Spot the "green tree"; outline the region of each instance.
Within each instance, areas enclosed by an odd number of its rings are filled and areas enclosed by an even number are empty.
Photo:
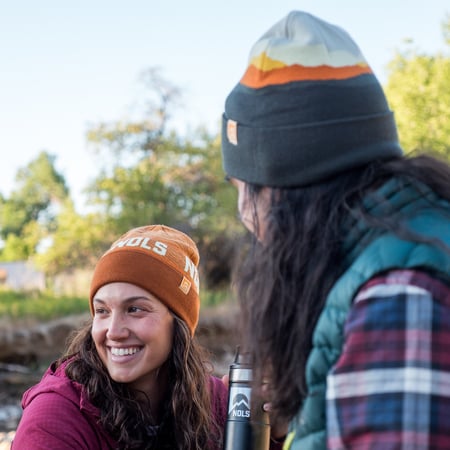
[[[412,43],[409,48],[397,53],[388,66],[388,81],[386,87],[386,94],[391,107],[395,112],[401,144],[406,151],[430,151],[437,152],[450,159],[450,58],[448,54],[426,55],[411,47]],[[443,24],[444,40],[450,46],[450,21],[448,17]]]
[[[91,202],[101,209],[104,214],[113,218],[114,226],[120,232],[132,227],[149,223],[163,223],[184,228],[196,237],[228,230],[235,221],[235,207],[231,199],[235,193],[224,181],[221,169],[220,142],[218,137],[212,136],[203,129],[197,129],[192,137],[182,137],[174,131],[168,129],[172,112],[180,98],[180,91],[163,78],[157,69],[149,69],[142,75],[145,89],[140,116],[132,120],[98,124],[90,129],[87,136],[89,142],[95,146],[98,153],[107,153],[100,160],[110,162],[90,187]]]
[[[56,228],[56,217],[58,213],[58,206],[70,195],[64,177],[55,168],[55,156],[43,151],[26,166],[18,170],[15,179],[15,187],[8,198],[2,196],[0,200],[0,237],[4,243],[0,258],[10,260],[27,258],[35,253],[42,239]]]
[[[44,270],[47,275],[53,275],[63,271],[69,271],[76,268],[91,268],[103,252],[108,248],[115,236],[111,231],[106,220],[102,215],[95,213],[90,213],[83,215],[76,212],[72,200],[68,198],[63,204],[57,217],[57,226],[52,235],[48,246],[45,251],[36,254],[34,260],[40,268]]]
[[[38,241],[35,236],[34,233],[29,235],[26,232],[27,228],[35,228],[33,225],[37,222],[33,222],[24,227],[24,233],[20,236],[12,233],[8,234],[4,242],[3,247],[1,253],[1,261],[13,261],[24,260],[28,259],[31,254],[33,254]]]

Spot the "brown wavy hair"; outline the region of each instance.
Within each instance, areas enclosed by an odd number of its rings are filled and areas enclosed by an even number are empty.
[[[252,242],[242,263],[235,272],[233,279],[242,311],[242,341],[253,356],[255,386],[261,386],[264,378],[271,380],[271,400],[275,419],[284,421],[291,420],[298,411],[306,395],[305,367],[310,352],[313,332],[329,291],[346,268],[343,247],[345,226],[349,219],[360,221],[381,230],[390,230],[400,236],[411,237],[411,232],[402,228],[397,218],[388,214],[380,218],[373,217],[364,209],[363,198],[381,184],[394,177],[420,189],[420,182],[429,187],[442,198],[450,201],[450,167],[445,163],[430,156],[423,155],[410,158],[403,157],[388,161],[376,161],[364,167],[352,170],[320,183],[299,188],[272,188],[270,209],[263,220],[266,227],[263,244],[251,236]],[[257,216],[256,202],[262,186],[247,184],[247,190],[257,234],[262,218]],[[424,239],[413,235],[413,239]]]
[[[59,360],[58,364],[68,360],[66,373],[69,378],[83,385],[91,402],[100,409],[100,420],[105,429],[119,444],[121,449],[169,449],[204,450],[218,445],[222,438],[222,434],[220,428],[214,419],[211,402],[209,379],[212,369],[208,363],[206,351],[191,334],[184,321],[175,315],[173,347],[167,363],[168,367],[170,391],[166,399],[165,413],[160,429],[156,435],[149,435],[149,425],[154,423],[150,406],[150,402],[146,405],[137,400],[137,392],[132,390],[126,383],[118,383],[111,379],[98,354],[91,334],[92,320],[74,334],[65,353]]]

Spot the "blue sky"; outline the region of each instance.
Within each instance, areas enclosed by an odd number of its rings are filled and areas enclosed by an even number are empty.
[[[302,9],[343,27],[354,37],[381,82],[386,79],[385,67],[397,49],[404,48],[404,39],[413,39],[416,48],[428,53],[436,53],[444,48],[440,23],[450,11],[448,0],[379,0],[372,2],[349,0],[258,1],[232,0],[221,2],[198,0],[185,1],[117,0],[79,0],[70,3],[62,0],[0,0],[0,150],[2,157],[0,168],[0,192],[8,196],[18,168],[27,164],[43,149],[57,156],[56,167],[63,173],[80,209],[84,201],[82,190],[98,172],[97,160],[86,144],[85,134],[89,124],[125,118],[133,101],[137,100],[139,89],[138,77],[141,71],[150,67],[160,67],[164,76],[182,90],[184,106],[178,110],[173,126],[182,132],[204,124],[212,131],[217,131],[225,97],[244,72],[250,48],[263,32],[293,9]]]

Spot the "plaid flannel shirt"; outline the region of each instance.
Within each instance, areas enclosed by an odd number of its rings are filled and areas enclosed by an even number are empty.
[[[450,286],[424,272],[411,270],[396,270],[375,278],[366,283],[356,297],[345,327],[345,342],[342,354],[327,378],[327,448],[332,449],[384,450],[397,449],[450,449]]]

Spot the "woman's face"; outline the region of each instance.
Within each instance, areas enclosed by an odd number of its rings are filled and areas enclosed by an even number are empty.
[[[267,187],[262,188],[256,199],[256,203],[253,203],[250,199],[246,183],[235,178],[231,178],[230,181],[236,188],[238,193],[238,209],[241,221],[244,225],[251,233],[255,234],[258,240],[262,241],[264,237],[266,228],[266,220],[265,220],[270,204],[271,189]],[[255,212],[258,219],[258,231],[257,229],[255,221]]]
[[[159,369],[167,360],[171,351],[173,342],[174,318],[169,309],[153,295],[141,288],[132,284],[123,282],[115,282],[102,286],[96,293],[93,300],[94,314],[92,330],[92,336],[99,355],[112,379],[117,382],[128,383],[134,388],[149,393],[157,386]]]

